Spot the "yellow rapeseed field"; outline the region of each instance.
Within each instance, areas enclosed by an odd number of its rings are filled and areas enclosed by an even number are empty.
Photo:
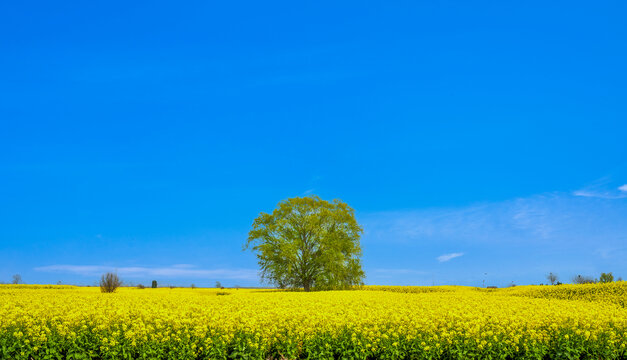
[[[627,282],[611,284],[543,286],[529,286],[492,290],[463,287],[392,287],[366,286],[352,291],[296,292],[261,290],[233,290],[168,288],[152,289],[121,288],[114,294],[101,294],[99,289],[62,286],[0,286],[0,359],[128,359],[141,358],[197,359],[340,358],[433,359],[444,358],[539,359],[552,358],[627,359],[627,311],[626,307]]]

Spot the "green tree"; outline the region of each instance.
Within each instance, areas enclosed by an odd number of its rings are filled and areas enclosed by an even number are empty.
[[[601,273],[599,280],[599,282],[603,283],[607,283],[615,281],[614,280],[614,278],[611,272],[609,273]]]
[[[157,282],[156,280],[152,280],[152,282],[151,287],[153,288],[157,288]]]
[[[252,248],[256,252],[261,271],[262,280],[282,288],[303,288],[306,292],[314,288],[319,289],[342,288],[363,283],[364,274],[360,261],[361,251],[359,239],[363,230],[356,220],[353,209],[340,200],[326,201],[316,196],[289,198],[280,202],[271,214],[262,212],[254,221],[244,249]]]

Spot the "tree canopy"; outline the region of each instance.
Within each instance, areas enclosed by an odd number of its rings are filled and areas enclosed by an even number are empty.
[[[261,270],[262,280],[282,288],[303,288],[306,292],[314,288],[319,289],[342,288],[363,283],[364,273],[361,267],[360,256],[361,256],[360,237],[363,230],[355,219],[354,210],[345,203],[337,199],[330,202],[315,196],[289,198],[280,202],[271,214],[261,213],[254,221],[244,248],[251,248],[256,253]]]
[[[614,280],[613,274],[611,272],[609,273],[601,273],[599,281],[602,283],[604,283],[613,282]]]

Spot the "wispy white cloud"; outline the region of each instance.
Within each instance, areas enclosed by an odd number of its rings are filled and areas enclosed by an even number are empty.
[[[312,194],[316,189],[314,188],[310,188],[312,189],[309,189],[303,192],[303,195],[307,195]]]
[[[554,242],[562,244],[571,244],[575,241],[590,242],[598,240],[620,242],[616,239],[627,234],[627,224],[624,220],[627,215],[627,200],[608,200],[575,196],[564,193],[550,193],[499,202],[478,204],[455,208],[437,208],[364,214],[360,216],[365,230],[364,241],[386,243],[423,243],[447,245],[460,244],[516,243],[521,244]]]
[[[578,190],[572,193],[576,196],[585,197],[589,197],[607,199],[619,199],[627,197],[627,185],[624,185],[618,188],[621,192],[611,191],[605,191],[586,189]],[[622,188],[625,187],[625,190]]]
[[[436,257],[439,262],[446,262],[458,257],[460,257],[464,255],[464,253],[450,253],[448,254],[444,254],[440,256]]]
[[[134,277],[139,278],[157,276],[172,278],[210,278],[250,280],[254,280],[258,278],[257,270],[247,269],[200,269],[188,264],[179,264],[165,267],[119,267],[95,265],[54,265],[38,267],[34,271],[60,273],[66,273],[87,276],[95,276],[107,272],[115,272],[121,276]]]
[[[572,195],[583,197],[589,197],[607,199],[618,199],[627,198],[627,184],[618,186],[612,176],[606,176],[595,181],[581,189],[574,191]]]
[[[627,264],[617,255],[619,247],[624,249],[627,233],[627,199],[609,199],[575,196],[570,193],[555,192],[502,201],[476,204],[460,207],[425,209],[358,214],[365,231],[362,241],[364,249],[371,249],[369,253],[364,250],[364,263],[368,262],[368,256],[378,257],[377,251],[398,258],[397,266],[401,268],[410,268],[417,263],[427,264],[435,258],[439,261],[450,260],[449,250],[464,250],[466,255],[472,252],[473,261],[457,262],[449,262],[447,266],[437,268],[439,282],[448,281],[454,283],[467,281],[475,285],[481,283],[486,272],[493,282],[498,276],[503,284],[513,281],[524,283],[544,281],[544,274],[553,271],[568,279],[573,274],[609,269],[620,275],[627,274]],[[400,281],[403,275],[399,272],[395,279]],[[427,278],[422,283],[430,283]]]

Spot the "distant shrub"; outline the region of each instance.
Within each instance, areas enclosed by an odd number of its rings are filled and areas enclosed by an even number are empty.
[[[137,289],[145,289],[145,286],[142,284],[138,284],[137,287]]]
[[[108,272],[110,273],[103,274],[100,281],[100,288],[101,292],[106,293],[112,293],[116,291],[116,289],[122,285],[122,281],[120,279],[117,274]]]
[[[157,282],[156,280],[152,280],[152,282],[151,287],[153,288],[157,288]]]
[[[219,296],[224,295],[230,295],[230,293],[226,292],[218,292],[215,294]]]
[[[589,276],[587,276],[577,275],[577,276],[573,278],[573,284],[591,284],[596,283],[595,279]]]
[[[615,281],[614,280],[614,278],[611,272],[609,273],[601,273],[599,280],[599,282],[603,283],[607,283]]]

